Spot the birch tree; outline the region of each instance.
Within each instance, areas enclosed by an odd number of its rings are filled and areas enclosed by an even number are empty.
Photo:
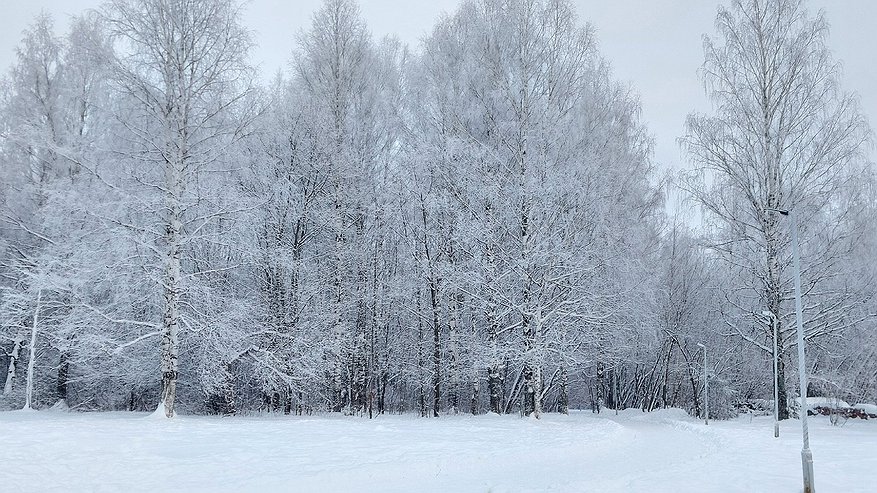
[[[153,168],[135,179],[148,189],[158,192],[164,202],[150,209],[160,222],[141,228],[155,234],[156,244],[150,249],[163,260],[159,284],[163,294],[163,307],[160,328],[162,403],[166,417],[173,417],[179,368],[180,337],[185,272],[183,262],[184,250],[204,229],[229,211],[222,207],[212,210],[195,207],[203,200],[195,186],[207,171],[216,171],[222,155],[240,135],[250,118],[240,110],[250,92],[251,71],[245,60],[251,44],[249,33],[240,25],[239,5],[231,0],[209,1],[203,0],[113,0],[107,4],[103,14],[117,45],[117,57],[113,62],[115,90],[137,103],[119,122],[125,127],[131,147],[130,158]]]
[[[790,225],[777,210],[791,210],[796,216],[801,231],[806,340],[839,331],[855,323],[842,315],[861,303],[863,298],[849,291],[828,288],[828,281],[838,274],[837,263],[849,250],[851,231],[845,228],[846,220],[857,213],[840,199],[854,192],[863,150],[870,132],[854,98],[839,87],[840,67],[827,47],[828,27],[824,13],[808,14],[804,0],[735,0],[729,9],[721,8],[716,21],[717,37],[705,37],[705,62],[701,74],[714,108],[712,114],[690,114],[683,143],[696,169],[685,178],[683,186],[705,210],[714,227],[712,235],[714,250],[736,269],[739,289],[731,288],[726,297],[736,311],[725,321],[732,331],[767,352],[771,352],[771,323],[759,314],[766,308],[781,321],[777,339],[780,356],[780,418],[788,417],[785,371],[788,350],[795,345],[792,300]]]

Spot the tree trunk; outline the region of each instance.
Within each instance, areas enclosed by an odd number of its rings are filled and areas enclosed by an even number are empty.
[[[389,372],[382,370],[378,395],[378,414],[384,414],[386,410],[386,391],[388,386],[389,376]]]
[[[166,257],[166,269],[164,283],[164,292],[165,304],[162,328],[161,351],[162,392],[161,399],[166,417],[171,418],[175,415],[176,386],[178,374],[179,336],[179,308],[181,281],[181,245],[182,211],[181,205],[182,181],[180,163],[168,163],[167,168],[169,192],[168,199],[168,211],[169,215],[166,227],[167,252]]]
[[[670,364],[673,351],[673,341],[668,341],[667,346],[667,351],[664,363],[664,368],[661,389],[661,395],[662,407],[665,408],[669,407],[668,400],[668,393],[670,373]]]
[[[431,274],[430,285],[430,299],[432,312],[433,332],[433,343],[432,364],[433,368],[432,381],[433,403],[432,402],[433,413],[433,417],[438,417],[439,413],[441,398],[441,343],[440,338],[441,328],[439,318],[438,293],[437,281]]]
[[[41,299],[42,291],[39,289],[37,295],[36,305],[32,322],[31,335],[29,350],[29,358],[27,370],[26,387],[26,401],[23,409],[31,409],[33,398],[34,374],[39,317],[41,306]]]
[[[523,414],[539,418],[542,412],[543,385],[542,364],[542,357],[540,348],[541,340],[542,320],[541,309],[537,308],[535,315],[525,322],[525,340],[526,360],[523,373],[524,379],[524,403]]]
[[[57,393],[59,402],[67,403],[69,388],[70,355],[68,351],[65,350],[60,352],[60,358],[57,377]]]
[[[501,365],[498,355],[498,322],[496,318],[495,304],[491,303],[487,314],[488,328],[489,332],[488,336],[489,340],[492,361],[488,369],[488,388],[490,403],[490,411],[501,415],[503,411],[503,397],[502,392],[503,380],[501,374]]]
[[[470,398],[470,413],[473,415],[477,415],[478,411],[479,397],[479,374],[477,365],[473,365],[472,370],[472,386]],[[472,329],[473,340],[477,340],[477,326],[473,320]]]
[[[23,338],[19,334],[16,338],[14,342],[12,351],[9,356],[9,360],[7,374],[4,387],[3,394],[4,397],[9,395],[12,391],[18,362],[20,358],[21,349],[24,342]]]
[[[422,372],[424,368],[425,362],[424,336],[423,323],[420,317],[418,317],[418,365],[417,363],[418,372]],[[418,387],[418,406],[421,417],[427,417],[426,388],[425,378],[420,375]],[[420,307],[420,290],[417,291],[417,306]]]
[[[343,308],[344,294],[343,278],[344,274],[344,258],[343,254],[344,240],[344,225],[340,178],[336,177],[334,187],[334,207],[333,226],[335,231],[333,277],[334,296],[332,302],[333,321],[332,338],[333,353],[331,355],[332,361],[330,362],[331,372],[332,401],[331,405],[334,412],[340,412],[344,409],[345,391],[342,376],[342,370],[345,355],[344,346],[346,338],[344,323],[344,312]]]
[[[504,382],[501,373],[501,367],[502,361],[499,354],[499,333],[498,304],[494,293],[497,268],[493,241],[489,239],[484,242],[484,255],[486,262],[486,284],[484,288],[487,293],[487,300],[485,314],[487,326],[490,357],[487,371],[488,375],[488,387],[490,411],[497,414],[502,414],[504,410],[503,403],[504,398],[503,393]],[[485,228],[485,235],[490,235],[494,233],[493,218],[493,209],[487,201],[484,206]]]
[[[58,401],[63,403],[66,407],[68,403],[69,387],[69,378],[71,359],[71,352],[69,348],[73,346],[75,335],[71,335],[66,338],[65,345],[66,347],[60,351],[57,379],[57,387]]]
[[[785,365],[783,356],[784,352],[781,349],[777,351],[779,355],[777,364],[778,416],[779,420],[784,420],[789,419],[790,415],[785,377]]]
[[[695,374],[692,367],[691,362],[686,351],[680,346],[680,352],[685,360],[689,380],[692,390],[694,403],[694,407],[697,411],[700,416],[701,412],[699,397],[699,387],[697,384]]]
[[[448,380],[447,399],[449,412],[456,414],[459,410],[459,392],[460,374],[458,364],[458,353],[459,349],[458,338],[459,302],[458,296],[456,292],[452,290],[448,297],[448,327],[447,350]]]
[[[560,386],[558,402],[558,411],[564,414],[569,414],[569,403],[568,380],[568,375],[565,366],[561,366],[560,371]]]

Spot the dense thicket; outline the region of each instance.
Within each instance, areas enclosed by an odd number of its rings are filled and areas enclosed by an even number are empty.
[[[66,37],[57,36],[51,18],[42,14],[25,33],[0,98],[0,284],[0,367],[8,370],[0,406],[148,410],[224,413],[255,411],[374,413],[521,413],[532,415],[578,407],[685,407],[694,412],[703,405],[700,342],[710,350],[710,406],[720,416],[771,394],[770,328],[765,309],[780,318],[781,380],[786,382],[793,343],[789,235],[773,209],[800,210],[812,392],[860,401],[877,399],[873,280],[875,201],[862,154],[870,134],[852,99],[840,92],[822,17],[809,18],[797,0],[750,0],[719,12],[719,41],[707,43],[704,78],[716,101],[715,116],[691,116],[685,142],[698,169],[680,181],[705,210],[702,220],[665,214],[664,179],[653,167],[649,135],[639,119],[639,103],[629,87],[615,81],[590,26],[581,24],[568,0],[465,0],[454,14],[441,19],[413,52],[393,38],[373,40],[353,0],[327,0],[301,34],[287,73],[262,86],[246,61],[252,42],[234,0],[115,0],[73,21]]]

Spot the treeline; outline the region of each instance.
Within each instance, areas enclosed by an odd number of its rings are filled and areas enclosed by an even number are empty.
[[[700,343],[710,350],[710,409],[725,417],[747,402],[772,396],[772,314],[777,317],[783,403],[795,364],[790,230],[774,210],[793,209],[800,224],[811,393],[864,401],[877,399],[873,280],[875,197],[865,154],[871,134],[853,99],[839,89],[822,15],[810,18],[800,0],[750,0],[719,11],[719,40],[707,43],[704,79],[716,105],[715,115],[691,115],[684,138],[694,170],[673,178],[656,172],[638,101],[631,88],[614,80],[590,26],[581,24],[568,0],[473,0],[440,21],[413,52],[394,38],[373,39],[352,0],[327,0],[302,33],[286,74],[265,85],[248,61],[253,37],[241,24],[241,7],[236,0],[114,0],[73,20],[66,36],[57,35],[51,17],[41,14],[24,34],[0,98],[0,253],[0,366],[7,369],[2,408],[65,406],[83,410],[153,410],[158,402],[166,413],[306,412],[383,413],[539,413],[597,406],[700,408],[704,399]],[[667,215],[665,191],[679,185],[700,215]]]

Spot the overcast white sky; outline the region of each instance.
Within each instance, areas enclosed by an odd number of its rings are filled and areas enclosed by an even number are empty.
[[[678,168],[682,159],[675,139],[682,133],[685,116],[692,111],[709,109],[696,73],[702,62],[702,34],[713,32],[716,7],[722,2],[713,0],[575,0],[581,22],[588,21],[597,28],[602,53],[611,61],[618,79],[631,83],[643,101],[643,117],[656,141],[656,159],[662,167]],[[877,128],[877,2],[870,0],[810,0],[811,10],[825,9],[832,26],[830,44],[836,56],[844,62],[844,87],[860,94],[863,109],[873,126]],[[254,53],[254,58],[268,76],[286,66],[293,48],[295,33],[309,25],[312,14],[323,0],[250,0],[245,21],[256,33],[259,46]],[[377,36],[395,34],[414,48],[443,12],[453,11],[459,0],[359,0],[361,10],[372,32]],[[64,28],[69,16],[100,5],[101,0],[0,0],[0,68],[5,71],[14,59],[14,51],[22,31],[40,10],[44,9],[55,15],[59,27]]]

